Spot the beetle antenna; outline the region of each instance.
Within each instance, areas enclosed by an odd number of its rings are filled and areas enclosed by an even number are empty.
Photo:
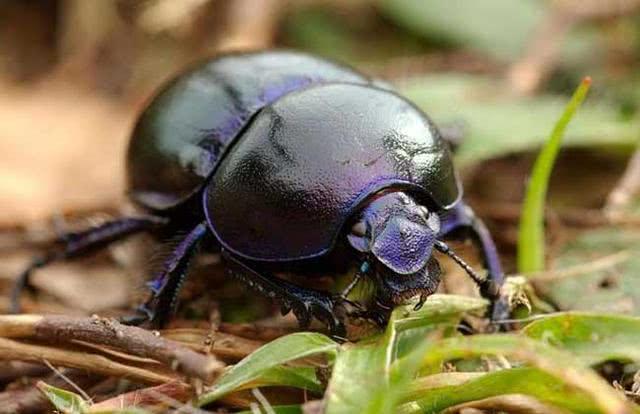
[[[453,252],[448,245],[443,242],[439,240],[436,240],[434,246],[437,250],[453,259],[459,266],[465,270],[465,271],[478,286],[482,288],[486,285],[487,281],[483,278],[479,276],[477,272],[470,267],[464,260]]]

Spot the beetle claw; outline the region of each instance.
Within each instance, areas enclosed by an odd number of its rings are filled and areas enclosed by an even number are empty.
[[[345,339],[346,329],[341,320],[336,316],[335,309],[338,304],[342,302],[353,304],[354,303],[340,295],[336,296],[330,297],[324,297],[316,303],[313,303],[312,312],[316,317],[326,323],[331,334],[333,336],[340,339]],[[354,306],[358,306],[354,304]]]
[[[281,306],[281,312],[292,310],[299,323],[300,328],[304,330],[310,326],[312,316],[326,324],[329,331],[335,338],[345,340],[346,328],[340,319],[336,316],[335,311],[336,306],[342,298],[321,295],[308,297],[300,301],[284,302]],[[346,299],[346,301],[356,307],[360,305],[358,305]]]
[[[329,329],[332,336],[337,339],[343,340],[343,341],[347,339],[346,336],[346,330],[345,326],[339,319],[335,318],[333,318],[333,322],[329,324]]]
[[[280,311],[282,316],[284,316],[288,314],[291,310],[291,307],[289,303],[287,303],[283,302],[282,304],[281,302]]]
[[[352,306],[359,310],[364,310],[365,308],[365,306],[360,303],[356,301],[354,302],[352,302]]]
[[[307,308],[306,304],[299,307],[294,307],[293,312],[298,321],[299,325],[302,330],[307,330],[311,322],[311,315],[308,308]]]
[[[417,311],[421,309],[426,301],[428,296],[427,294],[421,294],[419,299],[415,306],[414,305],[413,311]]]
[[[148,322],[153,321],[156,313],[151,310],[145,305],[141,305],[136,308],[136,314],[125,315],[119,318],[119,322],[124,325],[135,326],[139,326]]]
[[[336,303],[342,303],[347,304],[352,307],[359,311],[363,311],[364,310],[364,306],[358,302],[357,301],[353,301],[341,295],[336,298]]]

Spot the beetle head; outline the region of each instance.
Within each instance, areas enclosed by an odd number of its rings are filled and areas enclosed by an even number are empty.
[[[440,230],[440,221],[437,214],[418,204],[404,192],[392,192],[380,196],[367,205],[347,236],[349,242],[356,250],[368,254],[373,260],[372,267],[379,286],[379,297],[386,302],[399,303],[418,294],[425,297],[434,292],[440,280],[440,268],[437,261],[431,255]]]

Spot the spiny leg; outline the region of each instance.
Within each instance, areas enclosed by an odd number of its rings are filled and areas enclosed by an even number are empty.
[[[361,262],[360,267],[349,284],[341,291],[338,297],[341,301],[348,303],[353,306],[354,310],[348,312],[347,315],[351,318],[363,319],[372,321],[377,325],[382,328],[385,326],[392,308],[381,305],[377,300],[372,307],[365,308],[362,304],[349,300],[348,296],[350,293],[360,281],[370,275],[372,267],[367,258]]]
[[[472,209],[463,203],[458,203],[460,204],[442,216],[441,230],[440,237],[446,237],[455,231],[461,229],[465,229],[469,231],[473,241],[480,249],[484,264],[488,271],[488,275],[485,283],[480,284],[480,293],[491,301],[492,305],[491,316],[493,321],[499,321],[509,318],[509,307],[507,298],[500,295],[499,291],[504,281],[504,275],[495,243],[485,225],[475,214]]]
[[[344,339],[346,332],[344,325],[335,314],[335,309],[342,298],[332,296],[326,293],[307,288],[303,288],[271,275],[268,275],[253,269],[239,258],[223,249],[222,256],[228,265],[232,275],[264,295],[279,302],[282,308],[282,313],[286,315],[291,309],[304,330],[309,324],[312,316],[327,323],[333,336]]]
[[[206,222],[201,222],[189,232],[173,251],[164,264],[162,271],[151,281],[147,284],[151,291],[150,298],[142,305],[137,308],[138,314],[122,318],[121,322],[132,325],[139,325],[148,321],[154,328],[159,328],[165,325],[175,310],[181,288],[188,275],[189,263],[197,251],[200,244],[208,232]]]
[[[360,266],[353,276],[352,280],[345,286],[335,298],[342,303],[346,303],[352,306],[356,311],[360,311],[364,310],[363,306],[359,303],[348,299],[348,297],[355,287],[362,279],[364,277],[368,275],[371,270],[371,266],[368,260],[365,259]]]
[[[347,286],[341,291],[340,296],[345,300],[349,300],[347,299],[349,295],[360,281],[363,276],[363,273],[359,271],[355,273],[353,278]]]
[[[56,242],[61,247],[52,250],[39,257],[35,258],[23,272],[19,275],[14,284],[11,294],[10,311],[14,313],[20,313],[20,297],[25,288],[31,288],[30,280],[32,272],[53,262],[75,258],[105,247],[113,242],[124,239],[128,236],[167,224],[167,219],[156,216],[142,216],[140,217],[126,217],[113,220],[84,231],[64,234]]]

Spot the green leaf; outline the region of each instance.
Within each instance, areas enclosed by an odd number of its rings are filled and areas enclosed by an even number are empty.
[[[252,381],[244,385],[237,388],[236,390],[269,386],[285,386],[303,389],[316,393],[322,393],[323,389],[322,385],[316,375],[316,369],[313,367],[297,366],[274,366],[264,371]]]
[[[272,406],[271,408],[273,413],[278,414],[302,414],[303,411],[300,405],[284,405],[280,406]],[[255,414],[255,411],[240,411],[235,414]],[[264,411],[259,411],[262,412]]]
[[[522,368],[506,369],[483,374],[474,372],[471,379],[467,379],[470,374],[457,372],[438,374],[421,378],[414,382],[404,398],[407,402],[400,407],[398,412],[402,414],[427,413],[438,413],[450,407],[467,402],[508,394],[519,394],[531,396],[542,402],[565,409],[574,413],[593,413],[599,411],[593,399],[588,393],[568,386],[558,378],[536,368]]]
[[[352,413],[366,413],[372,410],[372,398],[387,388],[384,367],[384,347],[377,341],[372,343],[360,344],[350,344],[344,345],[336,360],[329,385],[325,397],[327,402],[326,414]]]
[[[476,0],[470,1],[458,0],[380,0],[380,8],[392,21],[432,43],[437,42],[474,50],[502,61],[512,61],[520,57],[537,29],[545,19],[549,6],[544,2],[533,0]],[[596,65],[599,57],[604,53],[604,48],[598,40],[600,36],[596,30],[584,26],[568,33],[560,44],[564,67],[583,67]]]
[[[333,357],[337,352],[338,344],[324,335],[316,333],[300,332],[279,338],[263,346],[245,358],[229,370],[209,389],[198,399],[197,405],[201,406],[212,402],[226,394],[233,391],[246,384],[257,379],[266,372],[277,366],[291,361],[318,354],[327,354]],[[304,387],[310,383],[305,379],[301,383]],[[292,385],[290,381],[287,385]]]
[[[529,97],[515,96],[509,92],[508,86],[492,78],[476,75],[443,74],[417,77],[398,84],[400,92],[418,105],[439,125],[450,123],[461,123],[464,128],[464,138],[455,155],[456,167],[467,168],[489,159],[513,153],[533,150],[542,146],[548,138],[549,130],[566,106],[566,97],[548,94]],[[637,146],[640,117],[622,119],[614,104],[593,96],[583,105],[566,132],[563,145],[577,147],[623,147],[631,151]]]
[[[39,390],[44,394],[55,408],[59,411],[66,414],[86,414],[88,406],[81,396],[66,390],[49,385],[42,381],[39,381],[36,385]]]
[[[49,385],[40,380],[36,385],[40,391],[44,394],[59,412],[67,414],[150,414],[149,411],[136,407],[123,408],[119,409],[99,410],[92,409],[84,399],[79,395],[72,392]]]
[[[593,365],[610,360],[615,360],[623,362],[640,362],[640,318],[616,315],[608,315],[574,312],[568,312],[549,316],[534,322],[525,327],[522,332],[529,337],[546,342],[551,345],[571,352],[585,366]]]
[[[544,227],[544,208],[549,180],[562,140],[565,130],[575,112],[584,100],[591,84],[591,79],[587,77],[582,82],[573,95],[561,117],[556,123],[547,142],[536,159],[526,192],[519,227],[518,252],[518,272],[525,273],[539,271],[544,269],[545,252]]]
[[[640,231],[623,227],[605,227],[583,232],[576,238],[565,245],[554,261],[554,270],[532,275],[532,281],[540,295],[554,303],[560,310],[575,310],[640,315],[640,255],[634,254],[640,247]]]
[[[464,313],[483,311],[488,303],[482,299],[451,295],[432,295],[420,310],[412,311],[414,304],[398,307],[393,311],[385,334],[375,339],[355,344],[345,345],[337,357],[329,386],[325,395],[327,414],[354,413],[380,413],[393,412],[403,392],[408,386],[415,373],[429,340],[427,335],[440,327],[455,327]]]
[[[421,309],[417,311],[413,310],[414,304],[396,307],[393,312],[385,333],[385,341],[387,348],[387,363],[390,364],[395,360],[403,357],[410,353],[419,343],[423,341],[426,335],[439,327],[447,326],[455,330],[463,314],[482,314],[486,309],[489,303],[485,299],[456,295],[449,295],[435,294],[430,296]]]
[[[359,48],[353,37],[349,32],[345,22],[338,21],[332,14],[325,10],[319,8],[311,9],[300,8],[292,12],[285,21],[284,30],[287,38],[293,42],[293,46],[307,50],[318,55],[340,60],[348,60],[353,57],[354,51]]]
[[[536,1],[488,0],[431,0],[427,2],[420,0],[384,0],[380,2],[383,11],[400,25],[430,40],[439,40],[449,43],[462,45],[489,53],[498,58],[511,59],[521,55],[524,46],[536,25],[543,17],[544,5]]]
[[[590,369],[585,367],[569,352],[552,347],[542,342],[536,341],[522,335],[510,334],[494,334],[492,335],[479,335],[447,338],[433,343],[426,350],[422,364],[422,372],[435,373],[440,371],[442,363],[449,360],[475,358],[486,355],[497,356],[503,356],[515,362],[526,363],[560,380],[567,386],[590,395],[600,410],[606,413],[627,413],[636,412],[620,393],[616,391],[603,379]]]

